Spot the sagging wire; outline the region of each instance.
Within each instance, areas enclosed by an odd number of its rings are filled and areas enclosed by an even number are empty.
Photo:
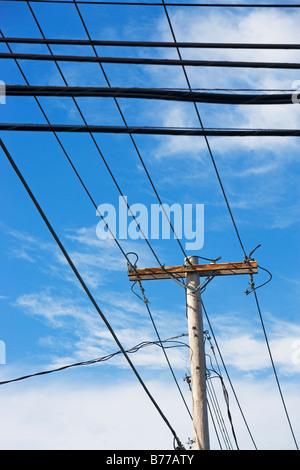
[[[80,362],[65,365],[57,368],[39,372],[8,380],[0,382],[0,385],[5,385],[9,383],[20,381],[31,378],[35,377],[49,374],[80,366],[91,365],[104,362],[109,360],[118,355],[122,354],[121,349],[115,352],[102,357]],[[144,348],[155,345],[162,348],[161,343],[166,344],[171,344],[168,346],[164,346],[167,348],[184,347],[188,345],[182,341],[174,341],[175,339],[180,338],[187,335],[183,334],[158,342],[152,341],[146,341],[142,342],[127,350],[126,352],[130,354],[135,353]]]

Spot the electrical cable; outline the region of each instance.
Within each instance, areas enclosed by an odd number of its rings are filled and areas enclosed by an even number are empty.
[[[296,137],[300,136],[300,129],[256,129],[222,128],[214,129],[208,128],[202,129],[196,128],[154,127],[133,126],[135,127],[115,126],[87,125],[45,124],[28,124],[6,123],[0,123],[0,131],[43,132],[57,132],[80,133],[123,134],[150,135],[185,136],[240,137]]]
[[[215,432],[220,448],[220,450],[224,450],[222,448],[221,440],[220,440],[218,432],[215,421],[212,411],[212,406],[211,408],[210,400],[207,400],[207,405],[208,409],[211,419]]]
[[[139,286],[142,294],[143,295],[143,299],[141,299],[145,305],[150,319],[159,342],[160,343],[167,363],[170,370],[175,383],[180,394],[182,400],[189,415],[191,419],[193,419],[192,415],[190,411],[179,384],[166,352],[155,322],[149,306],[149,302],[146,296],[145,295],[145,290],[142,285],[141,281],[138,281]]]
[[[68,62],[89,63],[129,64],[132,65],[154,65],[173,66],[206,67],[233,68],[248,68],[261,69],[300,70],[300,63],[266,62],[244,61],[209,60],[185,59],[174,59],[127,57],[114,57],[67,55],[52,54],[52,55],[45,54],[21,53],[4,53],[0,52],[0,59],[17,59],[22,60]]]
[[[300,4],[293,4],[265,3],[261,4],[253,3],[236,4],[228,3],[192,3],[180,2],[176,3],[170,2],[166,2],[165,5],[171,7],[192,7],[215,8],[247,8],[252,9],[261,8],[290,9],[295,9],[300,8]],[[161,7],[161,3],[151,1],[147,2],[129,1],[111,1],[89,0],[78,0],[77,3],[83,5],[99,5],[122,6],[126,6]],[[74,0],[29,0],[33,3],[65,4],[72,4]],[[0,0],[0,2],[18,2],[22,3],[28,0]]]
[[[225,424],[217,397],[213,386],[212,380],[208,377],[207,380],[207,384],[208,398],[212,404],[212,408],[214,411],[216,419],[216,421],[218,424],[219,429],[223,439],[224,444],[227,450],[233,450],[232,446],[229,439],[228,440],[228,435]]]
[[[253,290],[256,304],[258,311],[262,327],[268,352],[272,366],[273,371],[279,392],[284,410],[288,423],[292,436],[294,442],[297,450],[299,450],[298,444],[295,435],[289,415],[285,401],[283,395],[275,365],[270,346],[265,327],[264,322],[262,315],[260,306],[256,292],[256,289]]]
[[[183,254],[186,259],[187,257],[185,251],[176,233],[173,225],[166,211],[155,185],[143,158],[135,140],[131,133],[129,135],[130,139],[136,152],[138,157],[152,188],[155,195],[162,209],[172,231]],[[81,12],[79,7],[76,2],[76,0],[73,0],[76,10],[81,21],[83,27],[88,39],[91,41],[91,37],[88,29]],[[128,128],[128,125],[125,116],[117,99],[114,96],[114,101],[123,122],[126,128]],[[107,84],[109,88],[111,88],[111,84],[106,72],[105,71],[102,63],[100,61],[99,65],[102,73]],[[96,48],[93,46],[92,47],[95,57],[99,57]]]
[[[211,333],[219,355],[225,372],[232,391],[238,407],[245,425],[251,440],[255,449],[257,451],[257,447],[250,429],[238,398],[232,382],[229,375],[228,371],[223,358],[217,341],[206,309],[202,299],[201,298],[201,302],[204,313]]]
[[[153,255],[160,266],[163,267],[163,266],[154,250],[149,241],[141,229],[140,226],[127,201],[109,166],[107,161],[104,156],[94,136],[93,135],[92,131],[89,131],[90,136],[97,150],[113,181],[116,187],[124,201],[128,209],[147,244]],[[45,39],[45,36],[40,24],[31,6],[29,1],[27,0],[26,3],[37,26],[42,37]],[[75,98],[72,98],[75,105],[83,121],[86,128],[88,127],[87,122]],[[55,64],[63,80],[65,85],[68,86],[67,81],[61,69],[56,60],[55,59]],[[51,57],[54,57],[53,51],[48,44],[47,47]],[[173,279],[172,274],[169,278]]]
[[[25,96],[72,97],[102,97],[125,98],[164,100],[170,101],[211,103],[216,104],[245,105],[272,105],[293,104],[293,98],[295,94],[237,94],[191,91],[184,91],[148,88],[102,87],[60,86],[37,86],[13,85],[5,84],[5,90],[6,96]]]
[[[151,41],[140,41],[118,40],[81,39],[43,38],[29,38],[7,37],[6,40],[0,39],[0,43],[7,41],[10,43],[19,44],[44,44],[61,45],[90,46],[129,47],[172,48],[176,47],[185,48],[226,49],[265,49],[296,50],[300,49],[300,44],[293,44],[289,43],[285,44],[250,43],[228,43],[196,42],[177,42],[177,45],[173,42]],[[81,3],[76,0],[76,5]]]
[[[57,244],[73,272],[91,302],[112,336],[128,363],[142,387],[146,393],[173,435],[179,447],[183,448],[182,444],[173,428],[157,403],[146,386],[131,360],[126,352],[112,327],[98,305],[92,294],[80,274],[57,235],[42,209],[14,161],[11,155],[8,151],[1,138],[0,140],[0,145],[9,162],[29,196]]]
[[[75,171],[75,172],[82,184],[95,208],[96,208],[99,213],[99,211],[94,201],[91,196],[86,187],[83,183],[78,173],[65,150],[62,146],[56,134],[55,134],[57,139],[61,146],[68,160]],[[190,413],[188,407],[185,401],[177,381],[171,366],[164,348],[163,347],[163,351],[166,357],[169,366],[176,383],[181,395],[185,405],[190,415]],[[127,263],[131,263],[130,262],[127,256],[114,235],[113,236],[113,237],[115,241],[121,250],[127,261]],[[43,109],[40,104],[36,97],[36,100],[42,112],[48,123],[49,124],[50,124],[47,118]],[[22,71],[19,66],[20,71],[21,71],[24,78],[28,86],[28,83]],[[109,228],[102,215],[100,214],[101,217],[104,221],[106,226]],[[38,26],[42,35],[43,35],[43,33],[38,23],[37,24]],[[62,78],[64,79],[66,86],[67,84],[63,75],[62,74]],[[81,113],[79,109],[77,105],[77,107],[81,115]],[[96,146],[98,150],[98,146],[96,145]],[[31,9],[32,13],[34,12]],[[102,156],[102,153],[99,154]],[[2,31],[1,34],[3,36]],[[17,66],[18,64],[16,60]],[[115,181],[114,177],[113,180]],[[35,15],[34,18],[36,18]],[[37,23],[37,18],[36,21]],[[84,121],[86,124],[85,120]],[[147,242],[146,238],[145,239]],[[150,247],[149,243],[148,244]],[[153,323],[153,318],[152,321]]]
[[[210,376],[210,369],[207,369],[207,379],[208,383],[211,382],[213,393],[215,393],[214,388],[212,381],[213,378],[217,377],[221,382],[223,395],[225,400],[227,411],[228,418],[231,426],[232,434],[233,435],[237,450],[239,450],[239,446],[237,440],[234,428],[231,414],[229,404],[229,396],[227,391],[225,385],[221,372],[216,356],[213,344],[212,343],[211,338],[207,330],[204,333],[205,340],[209,340],[211,350],[213,353],[214,357],[218,370],[216,370],[212,363],[212,359],[210,355],[209,356],[210,361],[211,365],[211,369],[215,376]],[[224,420],[222,416],[221,409],[220,411],[221,418],[220,418],[223,428],[224,438],[228,444],[231,449],[233,448],[230,439]],[[218,407],[218,400],[216,395],[215,398]]]
[[[196,103],[194,103],[194,107],[201,129],[203,132],[206,145],[214,168],[225,202],[231,219],[241,248],[245,257],[246,254],[245,249],[238,230],[228,199],[226,195],[224,187],[216,164],[212,151],[208,138],[208,134],[204,132],[204,127],[200,113]],[[177,43],[176,37],[168,11],[164,0],[162,0],[162,3],[166,17],[170,30],[174,43]],[[186,82],[190,91],[192,90],[189,78],[184,65],[182,65],[183,74],[184,74]],[[182,60],[180,49],[177,46],[177,53],[180,60]]]
[[[70,364],[65,365],[60,367],[39,372],[30,374],[12,379],[3,381],[0,382],[0,385],[5,385],[11,383],[25,380],[34,377],[46,375],[76,367],[90,365],[107,361],[118,355],[122,354],[121,350],[115,352],[102,357]],[[169,346],[166,348],[177,347],[182,347],[187,346],[186,343],[178,341],[173,341],[169,339],[158,342],[154,342],[146,341],[139,344],[125,351],[129,354],[138,352],[139,350],[149,346],[155,345],[161,347],[161,343],[168,344],[174,343],[174,346]]]
[[[88,189],[86,185],[83,181],[71,159],[69,155],[61,141],[55,131],[52,132],[55,138],[68,161],[75,174],[83,188],[89,199],[93,205],[108,231],[111,235],[121,252],[127,261],[130,261],[126,258],[126,254],[118,241],[115,236],[110,229],[103,216],[100,212],[96,203]],[[37,97],[34,97],[37,104],[41,112],[50,127],[51,124],[40,102]],[[28,86],[30,86],[27,78],[17,60],[15,62],[24,80]],[[3,32],[0,29],[0,35],[4,38]],[[9,44],[6,44],[9,50],[11,50]]]

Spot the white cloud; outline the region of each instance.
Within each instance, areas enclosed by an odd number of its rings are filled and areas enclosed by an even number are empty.
[[[32,379],[25,384],[11,384],[0,389],[0,399],[1,422],[0,435],[1,449],[10,450],[49,450],[116,450],[125,449],[138,450],[142,449],[173,450],[173,436],[141,387],[131,379],[121,382],[116,381],[112,384],[105,384],[101,378],[101,372],[97,371],[98,380],[95,384],[78,384],[75,378],[68,384],[67,380]],[[276,389],[270,381],[259,383],[249,380],[235,382],[235,389],[258,450],[270,449],[274,450],[295,449]],[[156,401],[185,446],[192,433],[191,421],[173,383],[163,380],[147,382],[147,386]],[[233,421],[240,449],[253,449],[253,445],[230,390],[228,390]],[[298,415],[297,396],[291,387],[287,387],[285,396],[296,434],[300,433]],[[213,426],[210,424],[211,449],[219,449]],[[220,395],[220,405],[229,434],[233,440],[228,423],[224,401]],[[183,392],[190,407],[190,394],[187,387]]]
[[[230,12],[218,12],[214,10],[204,15],[196,10],[192,16],[187,10],[173,10],[171,17],[177,41],[223,42],[226,37],[226,42],[259,43],[298,43],[298,33],[299,13],[268,11],[249,11],[242,14]],[[299,128],[300,122],[299,107],[295,105],[275,106],[219,106],[199,104],[198,106],[204,127],[261,128]],[[187,71],[192,88],[221,88],[290,89],[294,80],[298,78],[298,73],[294,71],[245,69],[222,69],[187,67]],[[297,146],[297,139],[249,137],[241,138],[209,138],[213,151],[228,158],[231,152],[259,151],[261,156],[264,151],[270,151],[278,163],[279,155],[286,164],[286,156],[282,157],[282,152],[287,150],[290,155]],[[241,60],[299,62],[299,51],[245,50],[221,49],[182,49],[182,58],[191,58],[223,60]],[[164,104],[159,103],[147,107],[150,120],[154,119],[162,126],[188,127],[199,126],[193,104],[172,103]],[[187,152],[190,158],[197,158],[201,161],[206,148],[204,138],[188,137],[158,137],[154,155],[158,158],[186,158]],[[179,67],[172,73],[168,70],[154,73],[158,83],[168,83],[168,87],[187,87],[182,71]],[[267,166],[263,158],[261,162],[256,161],[252,171],[271,172],[273,167]],[[170,40],[169,26],[163,19],[159,25],[159,31],[164,31],[164,40]]]
[[[223,317],[219,317],[213,321],[218,324],[219,336],[218,342],[226,365],[246,374],[272,373],[272,367],[270,358],[262,328],[260,324],[250,325],[248,321],[242,321],[235,315],[226,314],[226,322]],[[281,377],[287,376],[294,377],[300,374],[300,364],[293,360],[294,351],[293,346],[300,337],[300,326],[294,323],[274,318],[270,315],[266,314],[267,319],[266,326],[269,345],[276,369]],[[226,330],[226,334],[222,333],[222,327]]]

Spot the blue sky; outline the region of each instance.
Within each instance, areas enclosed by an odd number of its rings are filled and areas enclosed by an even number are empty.
[[[2,152],[0,160],[1,174],[0,238],[1,242],[0,339],[6,346],[6,363],[0,365],[0,381],[106,355],[118,350],[116,345],[79,285]],[[299,276],[299,141],[295,138],[217,138],[209,140],[243,243],[248,253],[261,244],[255,255],[259,264],[273,274],[272,282],[257,292],[277,372],[295,433],[299,441]],[[0,387],[0,404],[2,420],[0,444],[2,449],[166,449],[172,447],[172,436],[120,355],[103,364],[73,369]],[[113,240],[99,240],[95,234],[99,218],[52,134],[1,132],[1,137],[106,316],[126,348],[157,339],[144,304],[132,293],[124,258]],[[277,388],[253,295],[244,295],[250,281],[247,275],[215,279],[203,293],[203,299],[226,365],[258,448],[263,449],[294,449],[294,445]],[[187,254],[232,261],[243,261],[243,255],[234,230],[203,137],[181,137],[136,136],[135,140],[163,203],[205,204],[204,245],[200,252]],[[294,10],[170,8],[169,12],[178,41],[221,42],[299,43],[299,12]],[[79,6],[93,39],[171,41],[170,31],[162,7],[86,6]],[[142,377],[184,443],[192,436],[192,427],[161,350],[154,345],[131,356]],[[96,140],[129,203],[141,203],[149,207],[157,201],[129,137],[125,135],[96,135]],[[199,105],[204,127],[300,128],[299,108],[295,105],[262,107]],[[290,70],[218,69],[191,68],[187,69],[193,88],[291,89],[293,82],[300,80],[299,72]],[[97,204],[110,203],[117,207],[119,194],[89,135],[61,134],[60,139]],[[143,283],[152,313],[162,339],[187,333],[184,290],[171,280]],[[119,103],[129,125],[166,126],[198,126],[193,104],[120,99]],[[187,87],[180,67],[143,66],[106,64],[104,68],[112,86]],[[86,39],[85,33],[74,5],[31,4],[47,38]],[[26,2],[0,2],[1,30],[6,37],[41,37]],[[300,59],[298,51],[183,50],[182,57],[296,62]],[[123,125],[112,98],[79,98],[78,102],[88,124]],[[1,122],[44,123],[44,119],[33,98],[7,97],[6,104],[0,106]],[[98,64],[61,63],[68,85],[107,86]],[[83,124],[70,98],[40,98],[41,103],[51,123]],[[63,85],[55,64],[23,60],[21,66],[30,84]],[[183,379],[189,372],[188,348],[169,349],[168,354],[188,403],[191,393]],[[149,240],[164,265],[180,265],[184,261],[176,240]],[[99,55],[176,58],[176,52],[171,50],[98,49]],[[139,267],[157,266],[156,261],[144,240],[120,240],[124,251],[139,253]],[[230,389],[227,383],[236,433],[241,448],[253,449],[252,443]],[[13,60],[1,60],[0,79],[7,84],[25,84]],[[88,47],[52,46],[55,53],[93,54]],[[46,46],[12,45],[13,51],[47,53]],[[268,275],[261,269],[255,279],[257,285],[267,281]],[[220,387],[215,384],[224,415],[226,410]],[[211,446],[218,450],[218,443],[211,424]],[[7,52],[6,44],[0,44],[0,51]]]

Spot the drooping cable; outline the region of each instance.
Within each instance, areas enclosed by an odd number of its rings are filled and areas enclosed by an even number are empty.
[[[66,370],[72,368],[100,363],[106,362],[116,356],[122,354],[121,350],[115,352],[99,358],[91,359],[86,361],[82,361],[62,366],[56,368],[38,372],[3,381],[0,381],[0,385],[8,385],[6,384],[22,381],[31,378],[50,374]],[[165,348],[183,347],[187,346],[186,343],[179,341],[173,341],[173,339],[169,339],[157,342],[146,341],[139,344],[125,351],[129,354],[135,353],[147,347],[155,345],[161,347],[161,343],[166,344]]]

